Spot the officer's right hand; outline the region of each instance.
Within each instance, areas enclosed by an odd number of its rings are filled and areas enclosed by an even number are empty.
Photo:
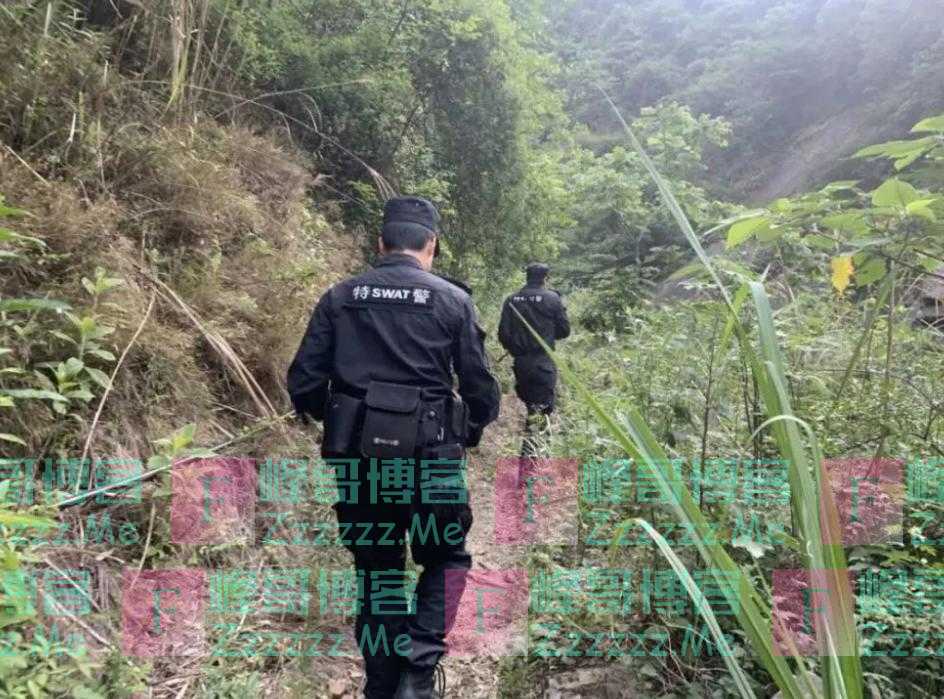
[[[484,432],[484,426],[470,425],[466,442],[466,447],[473,448],[479,446]]]
[[[306,394],[291,396],[293,406],[297,419],[304,425],[308,425],[311,421],[313,416],[314,406],[313,402],[310,396]]]

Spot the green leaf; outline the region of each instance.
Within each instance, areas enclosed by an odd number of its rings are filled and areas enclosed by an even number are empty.
[[[942,267],[942,262],[938,259],[920,253],[919,258],[919,263],[922,268],[930,272],[938,272],[938,269]]]
[[[29,312],[34,311],[49,310],[57,312],[62,312],[72,308],[64,302],[47,299],[32,299],[16,298],[0,300],[0,312],[23,311]]]
[[[110,326],[97,326],[88,334],[88,338],[95,340],[103,338],[108,336],[115,332],[115,328]]]
[[[167,467],[171,464],[171,460],[166,455],[153,455],[147,460],[148,469],[151,470]]]
[[[176,432],[171,438],[171,450],[173,454],[177,454],[192,443],[195,435],[196,427],[196,423],[189,423]]]
[[[934,204],[939,202],[940,198],[927,198],[911,202],[906,207],[906,211],[908,215],[923,218],[930,221],[936,221],[937,217],[931,207]]]
[[[68,402],[68,399],[60,394],[49,390],[23,389],[3,389],[6,394],[14,398],[29,399],[50,400],[56,402]]]
[[[833,251],[837,245],[836,241],[828,237],[816,234],[804,236],[803,241],[810,246],[819,249]]]
[[[87,337],[96,329],[97,325],[95,319],[86,315],[80,319],[74,320],[73,321],[79,331],[81,336]]]
[[[96,356],[104,360],[114,362],[116,359],[115,355],[108,351],[100,348],[95,348],[91,349],[88,349],[86,353]]]
[[[58,388],[56,384],[55,384],[46,376],[42,372],[34,371],[34,375],[39,383],[46,389],[51,391],[56,392]]]
[[[884,278],[887,272],[885,261],[880,258],[873,258],[861,266],[856,268],[855,275],[855,280],[858,287],[866,286]]]
[[[867,248],[885,245],[892,242],[891,238],[883,237],[870,237],[868,238],[859,238],[849,241],[849,245],[859,250],[862,250]],[[858,263],[861,260],[857,260]]]
[[[926,137],[919,139],[893,141],[864,148],[853,155],[857,158],[866,158],[883,157],[893,159],[897,159],[910,156],[916,151],[921,153],[934,146],[938,143],[934,137]]]
[[[769,224],[769,219],[764,216],[748,219],[735,223],[729,230],[727,238],[727,248],[730,249],[740,245],[754,235],[756,231]]]
[[[773,242],[782,237],[787,230],[781,226],[772,226],[768,225],[757,230],[755,234],[758,241],[762,243],[766,243]]]
[[[55,522],[47,518],[42,518],[30,515],[21,514],[8,511],[0,508],[0,524],[11,527],[30,528],[48,528],[55,526]]]
[[[920,199],[918,191],[911,185],[897,178],[892,178],[884,183],[872,193],[872,201],[874,206],[879,207],[892,207],[903,210],[911,203]]]
[[[0,198],[0,218],[18,218],[26,215],[26,212],[20,209],[7,206],[2,203],[2,198]]]
[[[111,383],[109,376],[100,370],[90,367],[85,367],[85,371],[90,377],[94,381],[104,389],[108,389]]]
[[[64,364],[64,370],[63,374],[68,378],[77,375],[84,367],[84,363],[76,357],[70,357]]]
[[[821,191],[824,193],[828,194],[839,191],[845,191],[854,189],[859,184],[859,180],[849,180],[847,181],[837,181],[827,184]]]
[[[928,118],[921,121],[911,129],[912,133],[932,132],[935,133],[944,133],[944,115]]]
[[[84,685],[73,687],[72,692],[73,699],[106,699],[103,695],[84,686]]]
[[[8,242],[12,241],[19,242],[28,242],[41,247],[45,246],[45,244],[41,239],[29,236],[22,235],[6,228],[0,227],[0,242]]]
[[[54,331],[50,331],[51,335],[57,338],[77,346],[76,340],[60,331],[52,330]]]
[[[28,446],[26,442],[19,437],[15,435],[7,433],[0,433],[0,441],[4,441],[12,443],[18,444],[25,447]]]
[[[114,288],[124,285],[124,280],[120,278],[103,277],[97,281],[97,290],[99,294],[104,293]]]
[[[932,148],[923,148],[918,150],[917,150],[906,156],[896,160],[894,164],[896,171],[900,171],[905,169],[911,165],[932,150]]]
[[[868,232],[870,228],[862,212],[847,212],[849,213],[837,214],[825,217],[821,221],[822,225],[831,229],[848,232],[856,234],[863,234]]]

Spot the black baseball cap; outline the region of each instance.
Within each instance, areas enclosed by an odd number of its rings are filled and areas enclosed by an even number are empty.
[[[438,236],[440,232],[439,225],[441,218],[435,206],[427,200],[419,197],[404,196],[390,199],[385,203],[383,222],[383,228],[394,227],[407,227],[412,228],[419,227]]]
[[[550,268],[547,264],[536,262],[529,264],[526,268],[526,273],[528,278],[544,278],[549,274]]]

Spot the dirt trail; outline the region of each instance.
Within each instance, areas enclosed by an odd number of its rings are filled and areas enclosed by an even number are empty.
[[[505,570],[519,567],[523,564],[524,548],[494,543],[495,508],[495,474],[497,460],[516,455],[519,449],[521,429],[524,419],[524,408],[514,395],[504,395],[500,418],[486,430],[482,446],[470,454],[468,477],[474,517],[474,524],[467,541],[467,546],[473,556],[473,569],[469,576],[474,578],[479,571]],[[443,662],[447,678],[447,697],[470,697],[474,699],[484,699],[499,696],[499,665],[501,658],[496,655],[484,655],[472,658],[447,656]]]

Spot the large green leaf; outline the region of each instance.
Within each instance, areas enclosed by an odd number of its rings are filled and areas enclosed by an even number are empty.
[[[764,216],[760,216],[749,219],[740,221],[731,226],[728,233],[726,246],[729,249],[736,247],[749,239],[759,230],[765,226],[769,226],[769,219]]]
[[[836,241],[828,237],[816,234],[804,236],[803,241],[808,245],[819,249],[831,251],[835,250],[837,243]]]
[[[912,128],[913,133],[929,132],[938,133],[944,133],[944,115],[924,119]]]
[[[824,217],[821,221],[822,225],[831,229],[858,234],[864,234],[870,232],[870,227],[862,212],[847,212]]]
[[[14,398],[23,399],[30,399],[49,400],[57,402],[68,402],[68,399],[58,393],[48,390],[26,389],[3,389],[4,393]]]
[[[93,381],[103,388],[108,389],[111,382],[109,376],[100,370],[92,367],[85,367],[85,371]]]
[[[923,153],[938,144],[935,137],[926,137],[919,139],[894,141],[870,146],[862,149],[855,153],[853,157],[860,158],[867,158],[884,157],[894,159],[898,159],[911,156],[915,152]]]
[[[888,180],[872,193],[872,202],[875,207],[891,207],[902,210],[905,210],[908,205],[922,198],[919,193],[912,185],[897,178],[893,178]]]
[[[856,268],[855,273],[855,279],[856,285],[860,287],[869,285],[883,278],[887,272],[885,261],[881,258],[872,258],[863,265]]]
[[[908,215],[923,218],[933,222],[938,219],[932,207],[942,200],[936,197],[931,198],[920,199],[909,203],[906,207],[906,211]]]
[[[785,226],[763,226],[756,231],[755,235],[758,241],[762,243],[768,243],[776,241],[783,236],[786,231]]]

